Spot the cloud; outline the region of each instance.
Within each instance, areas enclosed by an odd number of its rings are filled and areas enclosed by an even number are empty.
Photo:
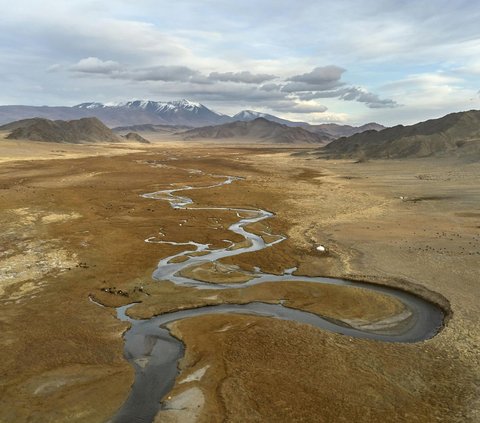
[[[342,75],[346,70],[342,68],[334,65],[328,65],[330,66],[318,67],[314,68],[311,72],[302,74],[303,75],[297,75],[287,79],[288,81],[299,82],[314,85],[321,85],[325,83],[334,83],[340,80]]]
[[[306,101],[322,98],[336,98],[340,96],[343,91],[341,90],[333,90],[335,91],[331,91],[309,92],[296,92],[295,94],[298,99]]]
[[[278,77],[270,74],[255,74],[249,71],[229,72],[212,72],[207,75],[199,71],[186,66],[163,65],[140,68],[123,67],[117,62],[110,60],[102,60],[96,57],[88,57],[71,66],[69,70],[79,74],[94,75],[101,78],[119,79],[139,83],[177,83],[173,90],[179,92],[182,97],[190,97],[197,94],[202,95],[204,99],[211,99],[229,102],[234,101],[267,102],[266,106],[274,110],[283,111],[291,113],[324,113],[328,108],[312,100],[323,98],[335,98],[363,103],[369,108],[373,109],[398,107],[397,103],[390,99],[381,99],[378,95],[360,87],[346,86],[341,78],[346,69],[333,65],[315,68],[310,72],[289,77],[284,82],[261,84]],[[172,87],[161,85],[164,90]]]
[[[428,72],[408,75],[404,78],[385,85],[381,88],[396,96],[401,97],[406,106],[412,112],[412,119],[418,118],[418,113],[424,110],[428,110],[432,111],[431,117],[438,116],[439,113],[445,113],[466,109],[471,107],[470,100],[474,96],[477,91],[477,86],[465,86],[465,81],[456,74],[451,75],[444,72]]]
[[[184,82],[189,81],[193,77],[199,76],[199,72],[186,66],[157,66],[128,72],[124,74],[125,79],[131,79],[137,81],[152,81],[175,82]]]
[[[209,77],[212,81],[231,82],[243,83],[254,84],[258,84],[278,78],[277,76],[268,74],[254,74],[249,71],[242,71],[240,72],[223,72],[225,73],[214,72],[210,73]]]
[[[328,109],[326,106],[318,104],[312,103],[298,103],[293,101],[291,102],[280,102],[277,104],[272,106],[272,109],[282,112],[293,113],[305,114],[314,113],[325,113]]]
[[[60,64],[56,63],[51,65],[46,68],[46,72],[50,73],[51,72],[56,72],[62,69],[62,66]]]
[[[387,108],[394,108],[399,106],[398,103],[390,99],[382,99],[376,94],[367,91],[361,88],[351,87],[340,91],[342,92],[338,97],[343,100],[350,101],[354,100],[358,102],[365,103],[368,107],[372,109]]]
[[[345,85],[341,80],[342,75],[346,70],[333,64],[328,66],[314,68],[311,72],[298,75],[288,78],[287,81],[290,81],[281,89],[285,92],[295,92],[318,91],[324,91],[333,89]]]
[[[82,59],[77,63],[70,67],[70,70],[75,72],[91,74],[110,74],[121,69],[120,64],[114,61],[110,60],[104,61],[96,57],[89,57]]]
[[[69,67],[70,71],[80,74],[88,74],[103,77],[141,82],[155,81],[160,82],[186,82],[198,77],[198,82],[202,77],[199,72],[186,66],[166,66],[162,65],[143,68],[130,68],[127,66],[122,66],[118,63],[110,60],[104,61],[94,57],[88,57]],[[53,65],[50,69],[55,70],[61,68],[59,65]]]
[[[197,101],[213,101],[226,104],[251,104],[272,105],[282,101],[286,100],[286,94],[278,91],[264,91],[259,89],[258,86],[251,84],[242,84],[230,82],[224,82],[213,84],[199,84],[192,81],[187,83],[167,83],[160,85],[152,85],[150,90],[163,94],[169,94],[175,97],[187,97]]]
[[[316,67],[311,72],[291,77],[287,79],[288,83],[281,88],[282,91],[293,95],[298,99],[302,101],[309,101],[321,98],[338,98],[347,101],[356,101],[364,104],[371,109],[398,107],[398,103],[390,99],[382,99],[376,94],[372,93],[365,89],[352,86],[348,87],[345,82],[341,81],[342,76],[346,69],[333,65],[322,67]]]
[[[471,98],[477,99],[480,49],[478,26],[480,19],[480,2],[461,0],[455,1],[407,0],[399,7],[398,2],[371,0],[330,2],[327,8],[317,0],[302,0],[302,6],[285,0],[255,0],[255,14],[245,2],[140,0],[133,5],[125,0],[70,0],[66,2],[22,0],[5,3],[2,8],[0,40],[0,103],[71,104],[93,100],[108,102],[139,96],[173,100],[177,95],[202,101],[218,100],[217,106],[227,110],[246,104],[260,108],[265,103],[273,107],[275,102],[324,103],[332,113],[348,115],[353,123],[375,120],[390,124],[420,120],[471,106]],[[392,112],[395,102],[402,103],[402,108]],[[278,80],[261,78],[279,74]],[[446,81],[447,73],[458,79]],[[428,75],[410,77],[424,72]]]
[[[391,89],[415,89],[439,86],[456,85],[461,83],[462,79],[455,75],[450,75],[443,72],[436,72],[434,73],[424,73],[408,75],[404,78],[384,85],[384,88]]]
[[[280,91],[280,90],[282,86],[279,84],[271,83],[267,83],[269,84],[264,84],[259,87],[259,89],[265,91],[269,92],[274,91]]]

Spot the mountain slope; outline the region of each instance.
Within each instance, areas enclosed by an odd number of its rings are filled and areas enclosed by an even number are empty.
[[[252,121],[258,118],[263,118],[268,120],[274,122],[294,127],[298,126],[301,127],[306,127],[310,125],[305,122],[295,122],[280,118],[270,114],[255,111],[251,110],[244,110],[231,117],[235,121],[241,121],[245,122]]]
[[[141,143],[150,144],[150,141],[149,141],[140,135],[134,132],[130,132],[125,135],[122,135],[122,137],[130,141],[138,142]]]
[[[201,126],[230,122],[232,118],[212,111],[202,104],[192,102],[185,100],[165,102],[145,100],[135,100],[116,104],[106,105],[99,103],[84,103],[73,107],[76,109],[97,115],[108,114],[125,114],[129,112],[133,112],[137,114],[143,115],[144,121],[133,124],[140,124],[144,123],[172,125]]]
[[[28,119],[11,123],[0,127],[0,131],[12,131],[5,139],[19,139],[60,143],[102,142],[118,142],[122,140],[100,121],[95,118],[84,118],[79,120],[65,121],[58,120],[56,121],[40,118]]]
[[[355,134],[364,132],[369,130],[373,130],[378,131],[385,129],[385,126],[372,122],[357,127],[348,125],[342,125],[331,123],[322,124],[316,125],[310,125],[304,128],[313,132],[330,136],[333,140],[341,137],[346,137],[351,136]]]
[[[249,110],[244,110],[232,116],[235,121],[251,121],[260,117],[278,123],[294,127],[301,127],[309,131],[325,137],[330,137],[332,140],[344,136],[348,136],[368,130],[381,130],[386,128],[384,126],[373,122],[358,127],[347,125],[342,125],[331,123],[319,124],[315,125],[304,122],[295,122],[280,118],[270,114]]]
[[[368,131],[345,138],[339,138],[322,149],[323,154],[328,157],[337,158],[365,158],[369,159],[402,158],[440,156],[463,156],[480,157],[480,111],[472,110],[465,112],[453,113],[438,119],[434,119],[409,126],[400,125],[379,131]]]
[[[185,130],[192,129],[192,126],[178,125],[165,125],[145,124],[140,125],[136,125],[115,127],[111,130],[118,133],[127,132],[148,132],[169,133],[173,133]]]
[[[308,143],[322,144],[329,141],[324,138],[298,127],[291,127],[268,120],[264,118],[258,118],[254,120],[245,122],[239,121],[222,125],[199,128],[190,130],[179,134],[186,140],[201,139],[227,139],[235,141],[259,141],[269,143],[299,144]]]

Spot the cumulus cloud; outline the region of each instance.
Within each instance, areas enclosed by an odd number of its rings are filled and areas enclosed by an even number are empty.
[[[364,104],[371,109],[386,108],[391,108],[399,106],[398,103],[390,99],[382,99],[376,94],[372,93],[365,89],[352,86],[347,86],[341,79],[346,69],[333,65],[322,67],[317,67],[310,72],[294,76],[287,79],[288,83],[282,87],[282,91],[294,95],[300,100],[305,101],[309,101],[322,98],[337,98],[348,101],[356,101]]]
[[[121,65],[115,61],[109,60],[104,61],[96,57],[89,57],[82,59],[71,67],[70,66],[70,70],[81,73],[94,74],[110,74],[121,69]]]
[[[110,60],[102,60],[96,57],[88,57],[71,66],[70,71],[80,74],[93,75],[102,78],[119,79],[135,82],[187,84],[181,87],[173,88],[181,92],[182,97],[188,97],[201,93],[204,99],[212,99],[229,102],[237,100],[242,101],[267,102],[270,109],[292,113],[321,113],[327,110],[326,106],[317,103],[313,100],[324,98],[337,98],[347,101],[359,101],[371,109],[398,107],[397,103],[390,99],[381,99],[378,95],[357,87],[348,87],[341,79],[345,69],[334,65],[314,68],[311,72],[293,76],[277,83],[263,83],[279,77],[271,74],[256,74],[249,71],[229,72],[212,72],[205,74],[187,66],[163,65],[140,68],[122,66],[117,62]],[[164,84],[161,88],[168,89]]]
[[[209,74],[209,79],[214,81],[229,82],[245,83],[252,84],[258,84],[278,78],[274,75],[266,74],[254,74],[249,71],[242,71],[240,72],[226,72],[222,73],[218,72],[213,72]]]

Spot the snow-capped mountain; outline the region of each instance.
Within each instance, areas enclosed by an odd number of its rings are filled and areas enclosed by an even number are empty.
[[[74,108],[81,109],[93,109],[102,108],[106,106],[101,103],[95,102],[90,102],[88,103],[82,103],[75,106],[74,107]]]
[[[98,114],[105,115],[105,113],[113,114],[118,113],[133,112],[137,115],[143,115],[144,119],[140,123],[159,124],[178,125],[197,126],[214,125],[229,122],[233,119],[225,115],[216,112],[199,103],[192,102],[184,99],[183,100],[166,102],[147,100],[135,100],[117,103],[108,103],[104,104],[95,102],[89,103],[83,103],[75,106],[72,108],[79,110],[87,111],[101,118]]]
[[[109,107],[110,108],[117,108],[140,109],[152,112],[161,112],[171,110],[188,110],[196,112],[202,108],[206,108],[203,105],[183,99],[184,100],[166,102],[147,100],[134,100],[123,102],[114,102],[105,104],[96,102],[84,103],[79,104],[72,107],[80,109],[101,109]]]

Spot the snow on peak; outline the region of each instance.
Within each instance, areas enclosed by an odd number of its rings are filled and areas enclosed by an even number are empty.
[[[227,116],[209,109],[200,103],[190,101],[185,99],[165,102],[140,99],[134,99],[129,101],[119,102],[109,102],[104,104],[93,102],[80,104],[73,107],[84,109],[113,108],[119,108],[137,110],[144,110],[151,113],[160,114],[166,113],[169,114],[181,114],[181,112],[188,112],[196,115],[200,115],[206,113],[211,113],[218,116]]]
[[[192,102],[188,100],[184,99],[181,100],[172,102],[172,103],[180,105],[184,107],[199,108],[203,106],[201,104],[196,102]]]
[[[97,102],[86,102],[88,103],[83,103],[73,106],[74,108],[81,109],[93,109],[104,108],[105,106],[104,104]]]
[[[205,107],[199,103],[192,102],[184,99],[177,101],[172,101],[167,104],[169,104],[178,109],[190,111],[197,113],[201,109]]]
[[[113,107],[121,107],[133,109],[139,109],[155,111],[172,111],[181,109],[186,110],[193,111],[200,108],[204,107],[200,103],[192,102],[188,100],[183,99],[183,100],[163,102],[162,101],[142,100],[138,99],[129,101],[117,103],[109,103],[108,106]]]
[[[158,107],[158,102],[147,100],[132,100],[130,101],[122,102],[114,104],[112,104],[112,107],[121,107],[135,109],[143,109],[145,110],[154,108]]]
[[[264,113],[258,112],[251,110],[244,110],[234,115],[234,118],[239,119],[253,119],[251,120],[261,117],[267,117],[268,115]]]

